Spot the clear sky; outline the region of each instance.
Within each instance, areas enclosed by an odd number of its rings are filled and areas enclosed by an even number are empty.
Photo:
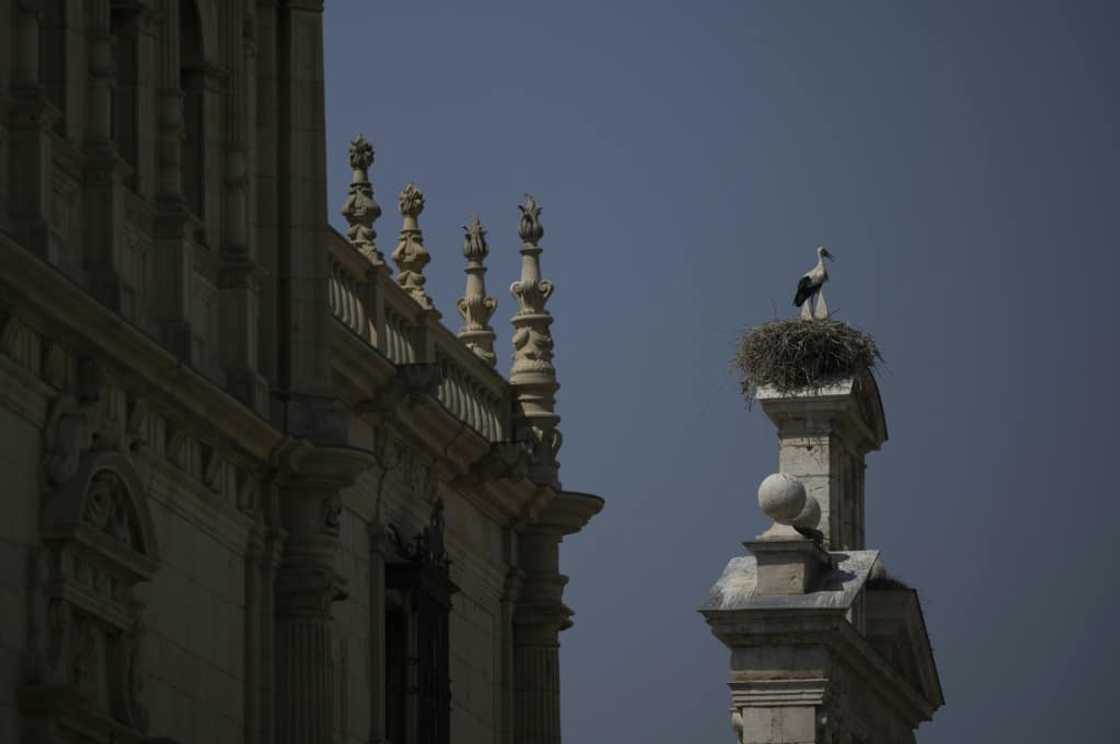
[[[518,271],[515,203],[530,190],[543,205],[545,275],[558,286],[553,296],[565,486],[605,496],[608,506],[585,532],[565,542],[563,560],[577,625],[562,636],[563,722],[566,742],[729,742],[728,654],[694,609],[730,557],[765,527],[754,492],[778,461],[774,430],[759,409],[746,410],[727,367],[737,335],[747,326],[790,313],[793,288],[821,242],[836,255],[828,299],[836,315],[874,334],[888,363],[880,378],[891,441],[868,460],[867,537],[892,572],[919,588],[948,704],[919,734],[922,743],[1112,741],[1117,735],[1117,520],[1117,245],[1120,4],[1086,2],[747,2],[741,0],[506,2],[328,0],[326,10],[330,207],[337,215],[348,177],[345,142],[360,129],[378,149],[373,183],[385,213],[377,227],[386,254],[397,242],[396,192],[410,179],[425,189],[429,291],[454,329],[463,285],[462,224],[476,211],[490,231],[489,290],[496,298],[501,368],[508,373],[510,285]]]

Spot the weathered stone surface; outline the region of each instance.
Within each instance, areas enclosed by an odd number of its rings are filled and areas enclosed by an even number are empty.
[[[582,528],[603,503],[595,497],[557,490],[554,378],[530,375],[518,389],[493,369],[492,303],[481,280],[486,246],[481,224],[467,232],[463,337],[444,326],[424,291],[427,256],[417,220],[424,202],[417,188],[402,193],[403,229],[395,279],[376,245],[371,146],[359,137],[346,152],[352,183],[342,212],[350,228],[344,238],[327,225],[322,3],[195,0],[52,2],[0,1],[0,47],[13,54],[0,68],[0,451],[6,508],[0,538],[0,740],[278,744],[557,741],[559,737],[559,632],[571,622],[559,566],[560,538]],[[540,363],[548,351],[542,317],[523,318],[539,335],[525,340],[525,358]],[[433,574],[416,568],[436,554],[446,597],[440,613],[431,608]],[[524,300],[541,311],[542,282],[528,282]]]
[[[877,551],[863,549],[863,457],[886,440],[885,420],[874,379],[867,376],[789,395],[763,388],[758,396],[766,413],[779,426],[780,472],[767,477],[759,487],[758,504],[775,523],[746,546],[751,555],[732,558],[700,608],[712,630],[731,652],[732,729],[741,744],[832,744],[855,741],[913,742],[913,731],[944,703],[916,592],[885,577]]]

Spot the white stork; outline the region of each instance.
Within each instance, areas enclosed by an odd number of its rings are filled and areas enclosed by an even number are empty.
[[[808,319],[817,318],[822,319],[828,317],[828,310],[822,294],[823,285],[829,278],[824,262],[825,258],[833,261],[833,256],[821,245],[816,250],[818,258],[816,266],[804,275],[799,281],[793,305],[801,308],[801,319]],[[816,307],[814,313],[813,306],[813,298],[816,298]]]

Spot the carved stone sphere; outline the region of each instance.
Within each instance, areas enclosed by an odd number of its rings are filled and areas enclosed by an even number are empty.
[[[766,515],[780,524],[792,524],[801,514],[806,505],[807,495],[805,487],[797,478],[785,473],[775,473],[764,479],[758,489],[759,506]]]

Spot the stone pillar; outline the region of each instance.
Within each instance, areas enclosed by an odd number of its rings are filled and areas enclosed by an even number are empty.
[[[112,309],[130,316],[132,308],[127,307],[119,270],[125,181],[131,169],[119,155],[112,137],[112,101],[114,82],[113,40],[111,33],[110,0],[86,0],[91,44],[89,52],[89,100],[85,147],[87,154],[83,195],[85,264],[91,292],[101,302]]]
[[[111,34],[110,0],[86,0],[90,36],[92,43],[90,50],[89,73],[89,110],[87,142],[100,146],[111,141],[112,127],[112,100],[114,80],[114,65],[112,49],[113,40]]]
[[[515,614],[523,580],[523,572],[514,567],[507,575],[500,602],[502,627],[500,655],[501,702],[500,739],[501,744],[512,744],[516,743],[517,701],[516,682],[518,678],[516,670],[516,635]]]
[[[11,190],[10,208],[15,230],[25,247],[44,258],[55,261],[50,244],[48,221],[51,191],[51,129],[59,113],[48,101],[42,88],[39,49],[41,12],[38,0],[17,0],[14,11],[15,21],[14,32],[16,53],[12,81],[13,102],[10,110],[11,133],[11,157],[9,174],[19,173],[19,188]]]
[[[278,34],[278,13],[276,0],[256,0],[253,25],[256,53],[252,73],[254,80],[254,135],[252,185],[253,200],[250,206],[258,261],[261,271],[259,322],[259,370],[274,388],[280,386],[279,277],[278,173],[277,168],[279,103],[277,74]]]
[[[371,744],[387,744],[386,699],[386,634],[385,629],[386,609],[385,594],[386,590],[385,569],[387,558],[393,551],[392,539],[378,516],[369,527],[370,552],[369,575],[370,651],[370,686],[369,690],[370,730],[369,740]]]
[[[253,28],[246,19],[242,2],[231,2],[223,7],[223,25],[230,62],[226,100],[224,198],[222,238],[222,261],[219,282],[223,335],[221,339],[222,359],[231,391],[236,397],[263,416],[268,414],[268,383],[259,373],[259,287],[255,245],[249,223],[249,124],[253,119],[250,102],[252,95],[246,70],[253,57],[251,36],[243,33],[246,28]]]
[[[333,322],[329,307],[329,265],[326,241],[328,232],[323,71],[322,0],[289,0],[276,6],[276,89],[278,152],[277,196],[279,305],[279,332],[285,340],[281,347],[280,384],[293,400],[298,397],[329,396],[331,385],[329,362],[329,324]],[[267,11],[258,3],[258,14]]]
[[[153,256],[155,282],[153,312],[160,330],[163,344],[187,365],[194,364],[190,313],[191,281],[193,250],[189,234],[196,226],[184,203],[182,175],[182,144],[185,133],[183,94],[180,89],[180,35],[179,8],[177,0],[162,0],[159,16],[161,20],[157,85],[157,210]]]
[[[161,39],[160,34],[162,19],[151,4],[143,8],[138,15],[136,44],[137,64],[136,83],[137,108],[136,117],[138,124],[136,136],[136,191],[146,199],[154,199],[160,192],[159,175],[159,103]]]
[[[567,578],[559,574],[559,545],[562,535],[552,530],[531,529],[520,536],[519,547],[520,568],[524,572],[521,578],[516,607],[513,617],[514,633],[513,663],[514,685],[514,741],[518,744],[561,744],[560,712],[559,631],[569,626],[571,613],[561,600]]]
[[[11,104],[11,89],[12,85],[11,66],[11,53],[0,55],[0,233],[10,232],[10,165],[9,154],[11,141],[9,134],[9,115]],[[17,9],[13,3],[5,3],[0,6],[0,49],[11,50],[13,46],[14,14]]]
[[[539,218],[541,210],[534,197],[527,195],[525,204],[518,206],[522,213],[519,228],[522,262],[520,279],[511,286],[511,293],[518,302],[518,309],[512,319],[514,359],[509,378],[516,395],[514,418],[515,439],[529,443],[534,454],[529,477],[536,483],[559,487],[557,454],[563,440],[557,427],[560,417],[555,412],[555,395],[559,388],[553,363],[552,317],[545,307],[554,290],[553,283],[541,277],[539,242],[544,233]]]
[[[255,505],[253,516],[257,521],[250,533],[245,558],[245,713],[244,739],[246,744],[271,744],[274,720],[274,671],[275,577],[281,556],[281,541],[274,530],[262,522],[262,505]]]
[[[122,311],[123,291],[119,270],[120,231],[123,221],[123,187],[129,168],[118,155],[112,139],[112,94],[114,70],[110,29],[110,6],[108,0],[90,0],[88,17],[91,31],[89,102],[85,148],[87,155],[83,199],[85,236],[84,245],[85,263],[92,293],[100,301],[113,310]]]
[[[8,233],[11,229],[10,219],[11,205],[11,197],[9,184],[11,139],[8,126],[11,103],[6,87],[0,84],[0,233]],[[0,35],[0,46],[4,45],[3,37]]]
[[[15,0],[15,10],[16,52],[14,70],[14,86],[24,90],[35,90],[41,85],[40,64],[40,29],[42,14],[39,0]]]
[[[276,617],[275,636],[276,668],[276,744],[323,744],[332,740],[337,688],[334,680],[331,605],[347,596],[345,583],[335,566],[341,515],[341,490],[353,484],[357,477],[374,462],[365,452],[341,448],[320,448],[301,443],[290,446],[281,456],[286,471],[280,482],[280,502],[283,525],[287,533],[276,579]]]
[[[714,634],[730,650],[731,725],[741,744],[841,744],[913,741],[913,730],[944,703],[916,592],[885,574],[878,551],[862,549],[862,511],[851,508],[862,498],[862,480],[851,478],[851,461],[859,461],[886,439],[884,417],[874,379],[866,374],[822,388],[782,396],[769,389],[758,391],[764,409],[779,427],[781,471],[765,478],[757,491],[759,506],[775,523],[753,541],[744,543],[751,555],[732,557],[701,608]],[[868,616],[885,619],[878,625],[866,622]]]
[[[824,547],[831,549],[863,549],[865,542],[864,515],[864,481],[865,455],[878,449],[888,437],[877,386],[869,372],[857,377],[841,381],[819,391],[783,395],[768,387],[758,390],[758,399],[764,411],[778,428],[780,472],[799,478],[819,505],[821,514],[820,529],[824,536]]]

